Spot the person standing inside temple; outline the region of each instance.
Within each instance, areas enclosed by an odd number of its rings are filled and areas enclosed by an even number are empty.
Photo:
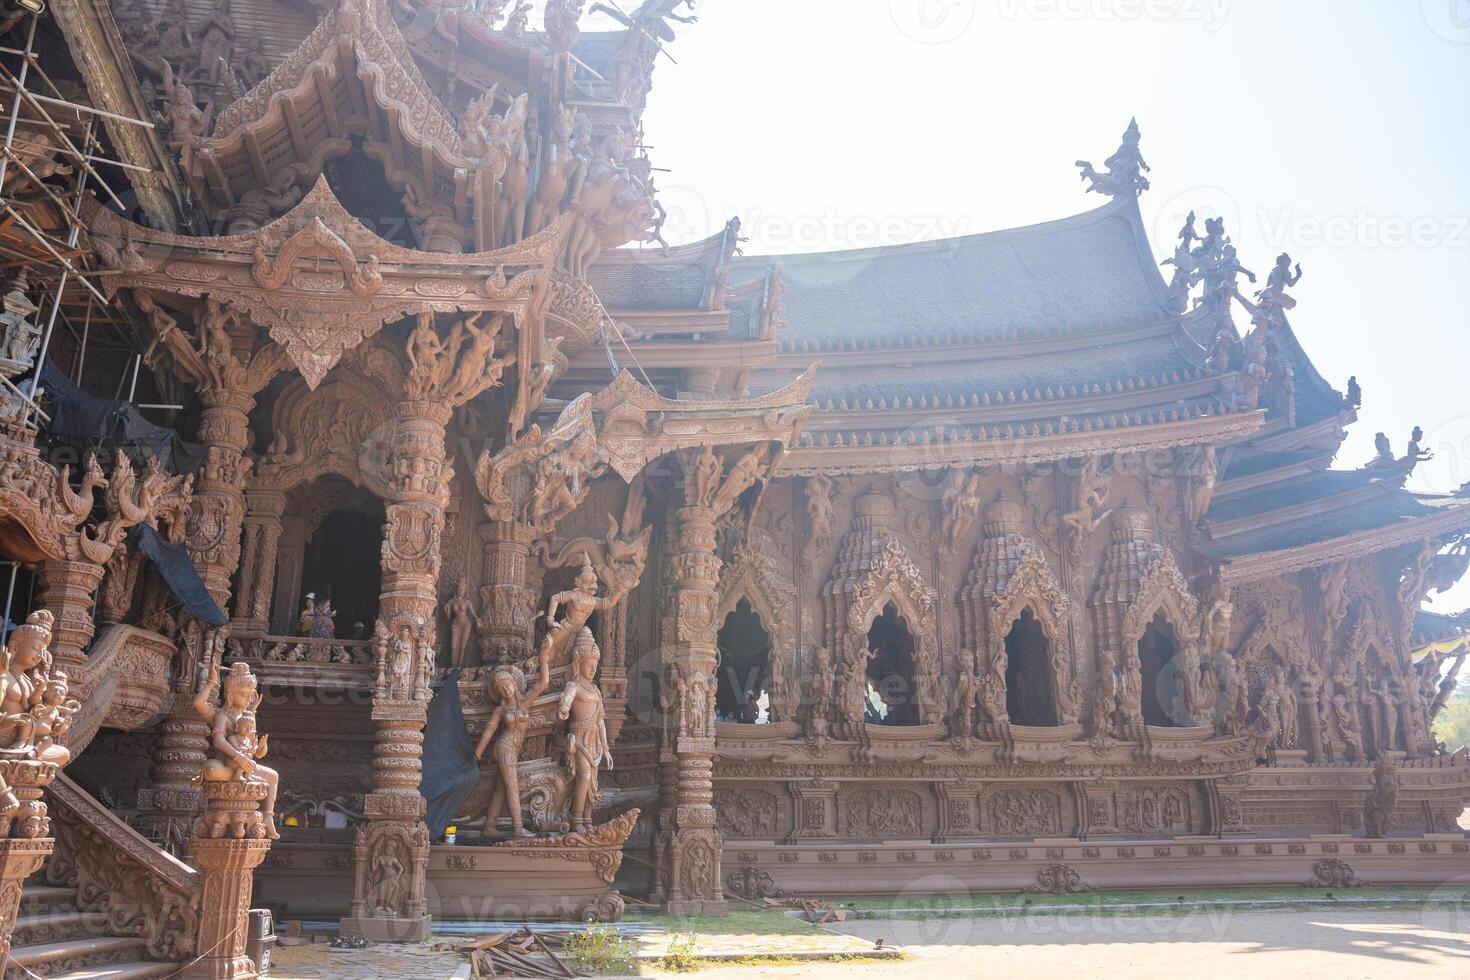
[[[314,608],[312,619],[308,632],[309,636],[317,638],[335,638],[335,611],[328,596]]]
[[[305,597],[305,603],[299,617],[300,636],[314,636],[314,623],[316,615],[315,593],[307,593]]]

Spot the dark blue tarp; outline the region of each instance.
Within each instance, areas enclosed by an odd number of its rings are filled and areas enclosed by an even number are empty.
[[[184,545],[167,542],[160,537],[154,528],[145,523],[133,527],[137,546],[158,568],[166,584],[182,604],[183,612],[212,626],[224,626],[229,621],[206,589]]]
[[[460,670],[451,670],[429,705],[423,748],[420,793],[428,803],[425,819],[432,840],[438,841],[458,814],[458,809],[478,784],[481,775],[478,761],[474,755],[462,709],[458,683]]]
[[[42,366],[40,382],[50,401],[50,421],[49,430],[53,435],[103,439],[112,435],[126,402],[100,398],[89,394],[77,386],[48,359]]]
[[[197,472],[203,457],[203,446],[182,440],[174,430],[149,422],[132,403],[93,396],[77,386],[49,360],[42,365],[41,385],[49,401],[49,433],[54,436],[104,440],[117,436],[127,443],[139,446],[145,455],[158,457],[163,465],[175,472],[186,474]]]

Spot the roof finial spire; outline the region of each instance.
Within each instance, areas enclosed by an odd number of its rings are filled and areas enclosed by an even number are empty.
[[[1110,197],[1116,197],[1126,194],[1139,195],[1150,186],[1148,179],[1142,175],[1151,169],[1142,157],[1139,148],[1141,135],[1136,118],[1131,118],[1118,150],[1105,161],[1106,172],[1098,172],[1089,161],[1079,160],[1075,164],[1081,171],[1081,178],[1091,182],[1086,191],[1100,193]]]

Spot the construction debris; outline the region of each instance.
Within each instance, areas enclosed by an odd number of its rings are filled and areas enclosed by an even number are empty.
[[[469,958],[473,976],[478,978],[501,977],[524,977],[562,980],[586,975],[570,968],[557,954],[563,943],[573,933],[569,931],[538,932],[527,929],[502,931],[458,946],[457,950]]]

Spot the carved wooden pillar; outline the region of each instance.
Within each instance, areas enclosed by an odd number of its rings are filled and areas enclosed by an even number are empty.
[[[716,826],[713,804],[714,698],[718,660],[716,612],[721,561],[716,552],[716,524],[721,513],[713,507],[696,504],[678,510],[676,553],[672,563],[676,597],[677,632],[671,673],[677,697],[672,734],[677,765],[677,798],[670,847],[666,903],[671,915],[721,915],[727,911],[721,880],[722,837]]]
[[[483,663],[522,661],[530,655],[530,631],[540,591],[530,589],[527,580],[528,559],[536,531],[528,525],[512,520],[488,522],[480,530],[483,547],[483,576],[480,591],[482,614],[477,630]]]
[[[14,930],[24,882],[42,867],[54,847],[54,840],[48,837],[30,839],[12,838],[0,840],[0,952],[8,954],[10,950],[10,940]]]
[[[231,581],[239,562],[241,530],[244,508],[243,483],[251,462],[243,455],[249,443],[248,414],[256,402],[248,392],[210,387],[199,391],[203,406],[199,435],[205,447],[205,461],[196,480],[187,523],[185,546],[208,592],[222,610],[228,607]],[[181,633],[176,677],[169,714],[155,729],[149,772],[150,786],[140,793],[138,803],[144,827],[152,838],[181,846],[187,837],[189,825],[201,802],[195,779],[204,762],[210,730],[192,705],[201,657],[213,642],[213,634],[198,623],[184,623]]]
[[[385,942],[419,942],[428,936],[430,925],[425,890],[429,838],[422,820],[426,805],[419,793],[423,736],[434,653],[440,549],[450,468],[445,449],[445,429],[453,410],[447,402],[414,400],[398,404],[389,460],[391,495],[387,504],[382,553],[382,588],[379,617],[389,636],[397,638],[406,627],[415,645],[413,683],[383,689],[373,700],[372,717],[375,728],[373,790],[364,801],[369,824],[359,832],[356,880],[350,913],[341,923],[342,933]]]
[[[245,391],[208,388],[199,393],[204,404],[199,432],[200,440],[206,447],[205,461],[195,485],[186,545],[206,587],[218,605],[225,609],[229,596],[231,579],[239,565],[244,504],[243,482],[251,464],[244,454],[250,440],[248,415],[255,405],[254,397]]]
[[[190,859],[201,873],[203,901],[200,908],[198,936],[195,947],[202,955],[183,969],[182,977],[215,980],[251,980],[258,975],[252,960],[247,956],[248,916],[251,901],[254,869],[263,861],[271,845],[260,825],[260,807],[268,789],[264,784],[231,781],[205,783],[206,809],[200,820],[196,822],[190,844]]]
[[[40,606],[51,611],[56,618],[51,649],[56,664],[66,670],[73,680],[74,693],[84,700],[91,692],[77,687],[77,681],[86,684],[83,671],[78,669],[86,659],[86,652],[95,634],[93,603],[104,574],[104,566],[89,561],[48,560],[40,563],[42,591],[38,601]]]
[[[244,520],[244,540],[239,593],[235,598],[235,618],[237,631],[249,633],[268,632],[272,593],[274,585],[278,544],[283,529],[282,518],[286,502],[284,495],[276,491],[251,491],[246,494],[246,510]]]

